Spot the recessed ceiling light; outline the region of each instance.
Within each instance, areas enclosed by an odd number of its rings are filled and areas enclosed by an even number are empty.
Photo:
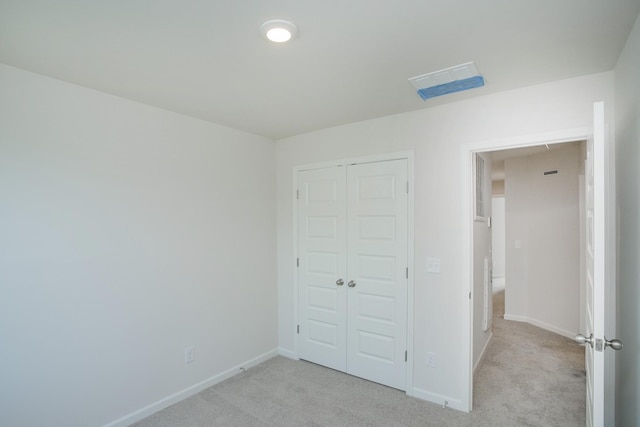
[[[280,19],[273,19],[275,20],[270,20],[262,24],[260,30],[264,37],[269,40],[278,43],[286,42],[296,37],[297,33],[297,28],[292,22]]]

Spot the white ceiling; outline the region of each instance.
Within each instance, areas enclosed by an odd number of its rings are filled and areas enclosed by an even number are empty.
[[[473,96],[613,69],[640,8],[638,0],[304,0],[0,0],[0,62],[116,95],[276,139],[341,124],[420,109]],[[486,81],[486,87],[422,102],[407,79],[419,75],[473,60]],[[272,17],[292,20],[299,28],[298,38],[285,45],[270,44],[260,36],[259,26]]]

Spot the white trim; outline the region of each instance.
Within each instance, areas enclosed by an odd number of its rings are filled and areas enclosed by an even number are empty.
[[[469,412],[459,399],[457,399],[418,388],[413,388],[413,396],[417,398],[441,405],[441,406],[466,412]]]
[[[557,334],[571,339],[573,340],[577,333],[560,328],[549,324],[542,321],[525,316],[505,314],[504,317],[505,320],[527,323],[540,328]]]
[[[409,182],[408,200],[407,237],[408,252],[407,253],[407,262],[409,267],[407,301],[407,349],[406,382],[405,386],[407,395],[413,396],[414,372],[414,306],[415,290],[414,286],[415,280],[415,256],[414,249],[415,245],[414,226],[414,212],[415,208],[414,189],[414,151],[405,152],[407,161],[407,178]]]
[[[481,141],[466,143],[461,146],[461,151],[470,153],[528,147],[549,144],[547,145],[586,140],[593,135],[593,127],[580,127],[549,132],[523,135],[514,137]]]
[[[464,373],[462,381],[467,383],[467,393],[462,395],[461,404],[461,410],[468,412],[472,411],[473,391],[473,302],[472,298],[473,284],[473,274],[472,276],[474,258],[473,249],[473,228],[474,220],[473,193],[475,189],[473,181],[473,151],[462,146],[461,150],[462,178],[461,185],[462,209],[461,222],[462,240],[461,244],[462,254],[466,254],[467,261],[463,263],[462,279],[469,285],[462,296],[468,305],[468,309],[463,311],[462,323],[466,325],[466,336],[463,340],[463,354],[466,354],[466,361],[464,357],[460,369]]]
[[[292,171],[293,176],[292,181],[291,198],[293,206],[293,228],[292,232],[293,240],[293,255],[291,260],[293,283],[293,326],[292,324],[294,337],[293,344],[293,359],[299,360],[299,354],[298,335],[297,328],[299,324],[299,311],[298,302],[299,294],[298,271],[298,256],[299,252],[298,247],[298,204],[297,202],[299,193],[298,188],[298,172],[303,169],[296,167],[294,167]]]
[[[293,303],[294,317],[294,331],[299,322],[298,291],[298,273],[296,263],[298,256],[298,210],[297,206],[298,172],[305,170],[318,169],[350,164],[379,162],[403,159],[407,159],[407,178],[409,182],[407,230],[408,234],[407,244],[408,244],[407,260],[409,271],[407,301],[407,346],[406,381],[405,387],[407,395],[413,396],[413,386],[414,380],[413,376],[414,328],[414,293],[415,261],[414,244],[415,240],[414,231],[414,212],[415,208],[414,193],[414,150],[379,154],[374,155],[299,165],[293,167],[293,186],[292,190],[293,212],[293,256],[292,263],[293,267],[294,299]],[[282,349],[279,350],[287,353],[291,359],[299,359],[298,340],[298,334],[294,332],[294,352]]]
[[[493,333],[491,332],[489,337],[486,342],[484,347],[480,355],[473,368],[473,369],[474,374],[478,367],[484,359],[486,355],[486,352],[493,337]]]
[[[593,127],[582,127],[535,134],[530,134],[506,138],[465,143],[460,147],[462,180],[461,184],[462,210],[461,220],[462,252],[467,259],[463,266],[462,277],[467,286],[465,292],[460,297],[465,299],[469,304],[469,308],[464,313],[462,320],[466,327],[463,354],[467,355],[460,370],[465,373],[462,381],[467,384],[467,394],[461,398],[461,405],[464,411],[471,411],[473,403],[473,309],[473,299],[469,300],[469,294],[473,289],[473,238],[472,229],[474,217],[472,203],[473,199],[472,160],[473,154],[477,152],[528,147],[546,144],[553,144],[585,140],[593,134]],[[472,294],[472,298],[476,297]]]
[[[299,171],[306,170],[318,169],[357,163],[371,163],[381,161],[387,161],[403,159],[408,159],[413,164],[414,151],[406,151],[386,153],[359,157],[353,157],[334,160],[305,164],[294,166],[294,178],[296,178]],[[298,184],[297,183],[294,179],[294,184]]]
[[[174,404],[191,396],[196,394],[205,389],[217,384],[265,361],[279,354],[278,349],[274,349],[227,370],[166,397],[118,419],[104,425],[104,427],[123,427],[128,426]]]

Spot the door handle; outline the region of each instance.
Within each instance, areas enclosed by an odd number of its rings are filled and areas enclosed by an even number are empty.
[[[574,339],[577,343],[581,345],[588,344],[593,348],[593,342],[594,344],[593,335],[592,333],[587,339],[584,335],[581,334],[577,334]]]
[[[344,282],[343,279],[339,279],[336,281],[336,285],[339,286],[343,286]]]
[[[618,350],[622,349],[623,345],[621,341],[617,339],[607,340],[605,336],[605,348],[607,347],[611,347],[612,349],[617,351]]]
[[[594,342],[593,333],[587,339],[583,334],[578,334],[575,338],[576,342],[581,345],[588,344],[593,348]],[[607,340],[605,336],[604,347],[610,347],[614,350],[618,350],[622,349],[623,345],[621,341],[617,339]],[[598,351],[602,351],[602,340],[599,340],[597,348]]]
[[[356,286],[356,282],[353,280],[352,280],[348,282],[348,287],[352,288]]]

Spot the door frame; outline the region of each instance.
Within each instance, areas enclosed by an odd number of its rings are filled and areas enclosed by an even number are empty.
[[[352,157],[329,161],[298,165],[293,167],[293,183],[291,195],[293,202],[293,257],[291,261],[294,280],[293,308],[294,312],[294,329],[299,323],[299,314],[298,291],[299,287],[298,274],[296,262],[298,255],[298,205],[296,201],[298,186],[298,172],[305,170],[342,166],[360,163],[370,163],[403,159],[407,160],[407,178],[409,183],[407,225],[407,261],[409,269],[407,287],[407,337],[406,388],[405,393],[410,396],[414,395],[413,389],[414,315],[414,287],[415,267],[414,244],[414,151],[411,150],[358,157]],[[294,344],[294,358],[299,361],[298,332],[294,330],[295,337]]]
[[[468,310],[463,311],[466,317],[464,321],[466,334],[465,345],[466,362],[464,368],[464,379],[467,385],[467,395],[461,400],[461,406],[470,412],[473,406],[473,301],[476,296],[472,294],[473,288],[473,222],[474,218],[473,199],[474,184],[472,171],[473,159],[474,154],[480,152],[522,148],[534,146],[557,144],[585,140],[593,136],[593,127],[581,127],[554,131],[546,133],[532,134],[508,138],[474,142],[463,144],[460,149],[461,161],[462,187],[461,191],[462,201],[461,229],[462,233],[462,252],[466,258],[462,272],[464,283],[467,283],[466,293],[462,296],[469,302]],[[607,167],[612,163],[607,158]]]

